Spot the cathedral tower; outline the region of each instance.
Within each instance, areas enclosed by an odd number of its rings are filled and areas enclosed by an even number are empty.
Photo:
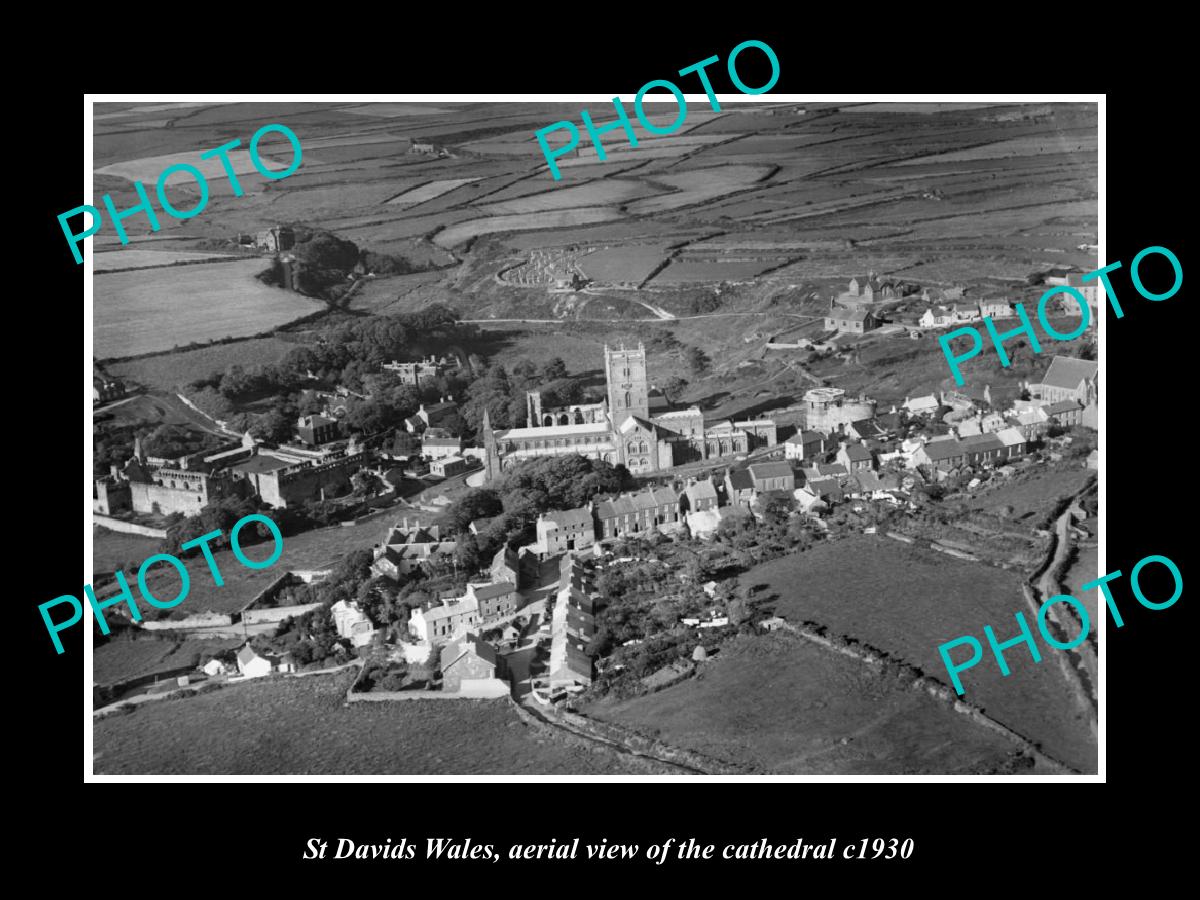
[[[649,419],[649,404],[646,359],[644,345],[640,341],[636,350],[621,348],[612,351],[605,345],[605,370],[610,414],[614,426],[618,426],[631,415],[645,419]]]

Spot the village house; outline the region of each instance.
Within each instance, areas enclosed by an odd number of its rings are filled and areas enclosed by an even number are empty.
[[[830,309],[824,319],[824,330],[829,331],[836,331],[840,333],[847,333],[862,334],[878,328],[880,324],[878,317],[869,309],[850,309],[835,306],[831,304]]]
[[[790,464],[782,461],[750,464],[747,469],[752,479],[755,495],[775,491],[793,492],[795,486],[795,474]]]
[[[1012,427],[1008,427],[996,432],[996,436],[1004,446],[1004,452],[1005,459],[1012,459],[1025,454],[1027,441],[1020,429]]]
[[[201,666],[201,671],[207,676],[212,678],[227,674],[228,669],[225,663],[214,656]]]
[[[507,679],[507,670],[504,659],[498,655],[493,647],[475,634],[466,634],[461,638],[446,645],[440,653],[440,667],[442,675],[442,691],[459,694],[469,682],[480,682]]]
[[[1097,377],[1098,373],[1098,362],[1070,357],[1055,356],[1040,382],[1032,382],[1027,386],[1032,397],[1050,402],[1072,399],[1085,406],[1096,402],[1098,395]]]
[[[424,457],[434,460],[460,455],[464,446],[464,442],[460,437],[452,435],[444,429],[432,427],[425,430],[421,439],[421,452]]]
[[[1013,308],[1010,302],[1005,300],[980,300],[978,306],[979,316],[994,319],[1009,318],[1015,315]]]
[[[973,466],[982,465],[992,465],[1007,458],[1004,444],[995,434],[989,433],[970,436],[959,441],[959,446],[965,451],[968,464]]]
[[[273,672],[286,673],[294,672],[296,668],[294,661],[290,655],[286,654],[281,657],[276,657],[257,654],[247,642],[238,652],[236,658],[238,670],[243,677],[250,678],[263,677],[269,675]]]
[[[926,416],[935,414],[941,405],[937,397],[931,394],[912,398],[906,398],[902,407],[911,415],[916,416]]]
[[[430,476],[441,478],[448,478],[468,472],[472,467],[472,463],[461,456],[453,455],[432,459],[429,466]]]
[[[1046,416],[1061,425],[1067,427],[1084,425],[1084,408],[1076,399],[1065,399],[1047,404],[1041,408]]]
[[[850,472],[845,465],[839,462],[834,463],[819,463],[815,466],[811,467],[807,467],[802,470],[806,480],[819,480],[828,478],[839,479],[845,478]]]
[[[436,603],[414,610],[410,616],[408,626],[410,634],[422,643],[440,643],[451,639],[482,623],[478,602],[469,595],[457,601]]]
[[[644,490],[630,494],[622,494],[614,498],[597,501],[593,507],[598,537],[602,540],[618,538],[631,534],[639,534],[665,526],[677,526],[681,521],[679,497],[672,488],[647,486]]]
[[[754,501],[754,479],[747,469],[730,469],[725,472],[724,481],[726,495],[730,504],[748,506]]]
[[[439,427],[442,422],[458,414],[458,407],[456,403],[444,397],[439,403],[427,405],[422,403],[414,416],[405,419],[406,429],[411,433],[423,433],[427,428]]]
[[[804,486],[795,490],[793,495],[805,513],[812,512],[818,504],[823,508],[842,502],[844,498],[844,494],[838,479],[834,478],[808,480]]]
[[[394,527],[385,539],[384,543],[374,548],[375,561],[372,565],[372,573],[398,581],[399,575],[407,575],[420,567],[440,561],[449,561],[457,547],[457,541],[441,539],[439,526],[422,527],[417,524],[410,528],[406,516],[402,523]]]
[[[576,689],[588,686],[592,679],[592,660],[587,651],[587,646],[594,634],[595,593],[591,586],[592,582],[583,564],[570,554],[566,554],[560,566],[559,586],[551,617],[551,649],[547,672],[548,681],[552,690],[565,688]]]
[[[1041,439],[1050,425],[1049,418],[1042,406],[1029,407],[1013,414],[1007,420],[1009,425],[1019,430],[1028,442],[1033,442]]]
[[[967,460],[967,453],[958,440],[954,439],[928,441],[924,446],[913,454],[913,464],[918,466],[926,465],[942,472],[947,472],[966,464]]]
[[[359,607],[357,603],[352,601],[348,603],[344,600],[338,600],[329,610],[337,632],[341,637],[349,639],[354,647],[361,647],[370,643],[376,631],[373,624],[369,618]]]
[[[537,539],[534,548],[540,559],[544,560],[565,551],[587,549],[594,544],[596,527],[592,511],[588,506],[566,510],[553,510],[539,515],[536,525]]]
[[[710,478],[697,479],[689,479],[688,485],[684,488],[683,496],[686,501],[687,512],[694,513],[717,508],[719,504],[719,497],[715,486]]]
[[[506,545],[500,548],[493,557],[489,571],[490,576],[493,582],[507,582],[521,587],[519,558],[517,553]]]
[[[811,460],[823,454],[826,449],[826,438],[821,432],[801,430],[784,442],[785,458],[789,460]]]
[[[865,470],[869,471],[874,468],[874,461],[871,453],[860,444],[847,443],[842,441],[836,457],[838,463],[844,466],[849,473],[854,473]]]

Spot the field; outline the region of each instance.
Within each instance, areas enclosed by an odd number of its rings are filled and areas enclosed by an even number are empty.
[[[139,158],[95,169],[96,175],[108,175],[146,184],[154,184],[163,170],[177,163],[190,165],[200,170],[208,182],[226,180],[228,176],[220,158],[201,159],[201,154],[208,147],[190,152],[176,152],[169,155]],[[289,146],[281,135],[275,134],[265,138],[259,149],[261,161],[268,170],[284,170],[290,164],[291,154]],[[257,170],[247,150],[234,149],[227,153],[234,172],[237,176],[253,174],[257,175]],[[273,136],[284,140],[282,156],[273,159],[267,143]],[[194,188],[194,181],[177,173],[172,178],[171,185],[184,184]],[[317,162],[305,154],[302,165]]]
[[[1003,484],[996,488],[975,494],[964,505],[967,509],[990,510],[1010,505],[1013,509],[1012,519],[1033,517],[1051,507],[1058,498],[1073,494],[1082,489],[1095,472],[1080,467],[1043,469]]]
[[[747,189],[771,173],[771,167],[740,165],[729,165],[668,175],[655,175],[655,181],[678,189],[676,193],[638,201],[629,205],[630,212],[640,215],[668,211],[716,199],[725,195]]]
[[[589,223],[610,221],[621,217],[621,213],[616,210],[600,207],[552,211],[534,214],[498,216],[471,220],[453,225],[437,234],[433,240],[441,246],[454,247],[480,235],[507,231],[538,230],[568,227]]]
[[[214,654],[223,650],[237,647],[245,642],[241,639],[211,639],[179,641],[149,638],[134,640],[115,640],[95,647],[93,654],[93,681],[101,685],[108,685],[157,672],[198,664],[200,656],[204,653]]]
[[[838,634],[853,637],[896,655],[944,683],[950,683],[937,649],[938,645],[964,634],[983,640],[983,625],[992,625],[1001,640],[1016,632],[1015,613],[1020,610],[1030,617],[1017,574],[961,561],[881,537],[861,536],[819,545],[813,550],[756,566],[740,578],[746,585],[766,584],[768,593],[779,595],[774,610],[791,622],[813,621]],[[1028,650],[1022,647],[1007,652],[1011,675],[1004,678],[991,658],[960,674],[968,700],[1013,730],[1040,744],[1047,753],[1083,771],[1096,771],[1096,746],[1057,665],[1044,647],[1041,664],[1034,664]]]
[[[404,192],[388,200],[387,204],[402,206],[413,206],[433,199],[466,184],[477,182],[479,177],[432,181]]]
[[[278,561],[267,569],[252,570],[242,566],[227,548],[212,555],[225,583],[219,587],[214,584],[207,564],[201,555],[185,560],[191,583],[189,595],[181,604],[163,613],[169,618],[179,619],[203,612],[230,613],[239,609],[284,572],[295,569],[321,569],[329,567],[344,554],[356,549],[368,549],[385,538],[388,531],[402,514],[391,510],[352,527],[336,526],[285,537],[283,553]],[[173,567],[157,565],[146,576],[152,594],[166,599],[177,596],[180,581]],[[262,559],[269,555],[270,545],[252,545],[246,554],[253,559]],[[98,596],[108,596],[115,592],[110,588],[98,592]]]
[[[776,634],[759,637],[739,637],[722,645],[720,653],[704,664],[700,675],[659,692],[618,702],[602,701],[585,708],[586,714],[651,734],[665,742],[750,768],[754,773],[789,774],[899,774],[989,772],[1000,767],[1015,744],[953,712],[948,705],[881,674],[862,663],[790,635]]]
[[[237,259],[238,257],[228,254],[164,249],[160,251],[137,249],[125,249],[119,251],[96,253],[94,257],[94,266],[97,273],[118,269],[135,269],[175,265],[182,262],[192,262],[204,260],[218,260]]]
[[[112,531],[99,526],[94,526],[92,540],[93,564],[93,572],[97,575],[111,576],[116,569],[132,562],[140,565],[141,561],[157,552],[162,542],[157,538],[143,536]]]
[[[614,754],[571,747],[525,727],[506,701],[412,701],[345,705],[345,694],[354,674],[337,675],[262,681],[231,686],[212,693],[146,704],[130,714],[109,716],[94,723],[95,771],[106,774],[460,774],[577,774],[618,775],[639,773]]]
[[[114,273],[94,280],[93,354],[100,359],[130,356],[203,341],[256,334],[317,311],[321,306],[301,295],[265,285],[254,277],[269,265],[265,260],[255,259],[227,263]]]
[[[589,278],[601,282],[624,283],[641,283],[665,260],[668,250],[666,245],[636,244],[597,250],[580,259],[580,266]]]
[[[570,187],[561,187],[556,190],[544,190],[535,194],[480,206],[479,211],[495,215],[532,213],[589,206],[618,205],[655,193],[654,189],[634,180],[618,179],[606,179]]]
[[[282,359],[296,344],[270,337],[251,339],[225,344],[221,344],[113,363],[107,367],[112,375],[153,389],[172,392],[184,385],[233,365],[251,366],[273,363]]]

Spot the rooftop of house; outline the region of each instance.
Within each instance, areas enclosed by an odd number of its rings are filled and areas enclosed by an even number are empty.
[[[794,477],[794,471],[789,463],[781,461],[752,464],[747,468],[755,480],[760,479],[786,477]]]
[[[1002,449],[1006,445],[993,433],[980,434],[973,435],[963,438],[959,443],[962,448],[974,452],[978,452]]]
[[[1055,356],[1047,370],[1041,384],[1066,389],[1076,389],[1081,382],[1090,380],[1096,376],[1099,364],[1095,361],[1071,357]]]
[[[754,479],[750,472],[746,469],[736,469],[730,471],[728,477],[731,488],[736,491],[747,490],[753,490],[754,486]]]
[[[496,583],[477,585],[470,585],[469,588],[477,600],[486,600],[507,595],[515,592],[516,586],[508,582],[500,582]]]
[[[951,439],[950,440],[932,441],[925,445],[924,450],[927,457],[933,460],[941,460],[963,455],[964,449],[957,440]]]
[[[261,452],[245,461],[229,466],[232,470],[248,474],[258,474],[276,471],[295,464]]]
[[[868,309],[850,309],[835,307],[828,312],[827,318],[843,321],[863,321],[869,317],[874,318],[874,314]]]
[[[706,478],[688,485],[685,489],[685,493],[693,500],[715,498],[717,495],[717,491],[711,480]]]
[[[850,443],[844,448],[848,459],[853,462],[861,462],[870,461],[872,457],[870,453],[866,448],[859,444]]]
[[[494,648],[477,635],[469,633],[444,647],[440,655],[441,669],[443,673],[468,655],[475,655],[494,667],[497,662],[497,656]]]
[[[568,528],[591,527],[593,523],[591,511],[587,508],[577,508],[565,510],[553,510],[544,514],[544,519],[560,528]]]
[[[1071,411],[1078,411],[1083,407],[1076,399],[1065,399],[1063,400],[1054,402],[1041,407],[1047,416],[1052,416]]]

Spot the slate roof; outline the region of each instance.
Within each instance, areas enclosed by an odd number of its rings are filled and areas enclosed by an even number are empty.
[[[736,469],[729,472],[729,481],[732,489],[736,491],[747,490],[753,490],[754,486],[754,481],[752,476],[747,469]]]
[[[1005,447],[1026,443],[1025,438],[1018,428],[1010,427],[997,432],[996,436]]]
[[[754,480],[794,476],[794,471],[789,463],[779,461],[753,464],[747,468]]]
[[[973,453],[990,451],[1003,449],[1004,443],[993,433],[975,435],[964,438],[959,443],[963,449]]]
[[[500,582],[491,584],[472,586],[472,590],[477,600],[485,600],[503,596],[515,592],[516,586],[508,582]]]
[[[872,459],[870,452],[864,447],[859,444],[847,444],[845,450],[848,458],[853,462],[866,462]]]
[[[1047,416],[1053,416],[1072,411],[1077,411],[1083,408],[1081,404],[1076,400],[1072,399],[1067,399],[1043,406],[1043,410]]]
[[[576,508],[565,510],[553,510],[544,514],[544,518],[561,528],[591,527],[593,523],[591,511],[587,508]]]
[[[932,460],[942,460],[964,455],[964,449],[957,440],[946,440],[942,441],[930,442],[925,445],[924,449],[926,456]]]
[[[1081,382],[1095,378],[1098,368],[1098,363],[1094,361],[1079,359],[1071,357],[1055,356],[1042,380],[1042,384],[1065,389],[1076,389]]]

